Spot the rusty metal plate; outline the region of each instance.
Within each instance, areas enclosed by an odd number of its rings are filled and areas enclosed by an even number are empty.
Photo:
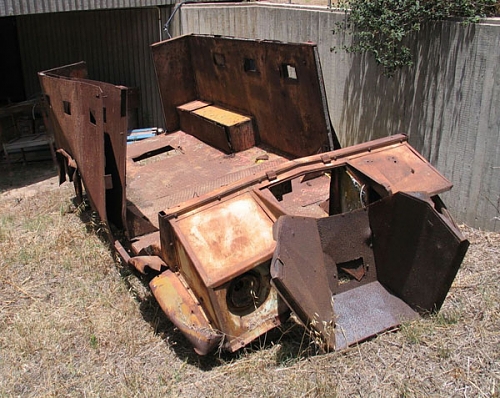
[[[431,199],[426,193],[409,194],[400,192],[374,203],[366,208],[339,215],[318,219],[284,216],[280,217],[275,227],[277,244],[271,265],[271,273],[274,284],[285,301],[307,327],[321,334],[324,343],[331,348],[340,349],[417,317],[419,313],[424,314],[439,310],[466,252],[468,244],[452,221],[438,211],[444,206],[437,197]]]
[[[392,294],[377,281],[370,283],[334,296],[333,302],[335,317],[335,349],[339,350],[395,327],[403,323],[419,318],[419,314],[402,300]]]
[[[369,212],[370,224],[374,236],[373,241],[375,259],[377,266],[378,280],[386,287],[420,313],[427,313],[439,310],[454,279],[467,250],[469,243],[450,219],[436,211],[437,198],[433,198],[435,202],[426,195],[420,195],[405,193],[398,193],[372,205]]]
[[[168,317],[179,329],[190,342],[198,354],[203,355],[207,354],[220,344],[222,339],[222,335],[216,332],[212,327],[200,305],[181,281],[181,277],[175,274],[171,270],[167,270],[160,275],[154,278],[150,283],[151,290],[163,311]]]
[[[71,157],[76,163],[77,168],[85,186],[87,194],[92,205],[104,222],[110,221],[119,228],[126,228],[126,196],[125,187],[126,143],[128,119],[127,88],[93,80],[87,80],[87,71],[86,64],[82,62],[38,73],[49,111],[50,124],[54,133],[57,148]]]
[[[414,191],[425,192],[430,195],[435,195],[449,190],[452,186],[451,182],[441,175],[436,169],[411,147],[406,143],[402,145],[376,149],[367,154],[357,157],[350,158],[347,164],[362,172],[372,180],[381,185],[391,194],[401,191],[411,192]]]
[[[335,316],[333,308],[333,302],[323,252],[321,248],[321,239],[318,231],[316,219],[303,217],[281,216],[274,226],[274,234],[277,244],[271,263],[271,275],[273,283],[280,295],[287,304],[297,315],[304,325],[314,329],[324,336],[326,346],[335,347],[335,336],[332,334]]]
[[[182,239],[182,245],[196,268],[206,286],[211,287],[216,287],[237,275],[269,259],[275,247],[275,243],[272,237],[272,226],[274,221],[264,210],[250,193],[244,193],[238,196],[180,218],[173,222],[178,239]]]
[[[102,116],[103,103],[102,90],[97,86],[82,81],[59,78],[41,73],[39,79],[49,107],[49,114],[55,137],[56,147],[64,149],[76,162],[91,204],[103,221],[107,220],[105,196],[106,189],[104,177],[105,173],[104,130],[104,122]]]
[[[188,200],[192,200],[246,178],[251,178],[257,175],[264,174],[266,170],[275,168],[288,160],[283,157],[256,147],[229,156],[188,134],[181,131],[138,142],[128,146],[127,163],[127,191],[128,199],[136,205],[144,215],[154,226],[158,227],[158,211],[175,211],[175,207]],[[133,161],[147,153],[152,155],[139,161]],[[258,161],[264,154],[268,160]]]
[[[296,157],[315,154],[326,148],[333,149],[334,136],[330,123],[316,45],[311,43],[295,44],[272,41],[261,41],[198,35],[188,35],[152,45],[153,57],[168,130],[174,131],[179,129],[179,118],[176,107],[195,100],[206,101],[254,118],[261,142]]]

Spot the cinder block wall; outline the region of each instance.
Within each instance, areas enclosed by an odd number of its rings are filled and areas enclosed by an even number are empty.
[[[400,132],[408,133],[411,144],[455,184],[451,193],[442,196],[457,220],[477,228],[500,231],[500,198],[500,18],[493,18],[476,25],[465,25],[455,22],[436,23],[426,27],[410,42],[416,61],[413,67],[407,68],[392,78],[383,77],[381,70],[369,56],[352,55],[330,49],[349,43],[350,37],[331,33],[344,18],[344,13],[319,7],[258,3],[183,5],[171,30],[177,34],[200,33],[299,42],[312,41],[318,44],[332,123],[343,145],[348,145]]]

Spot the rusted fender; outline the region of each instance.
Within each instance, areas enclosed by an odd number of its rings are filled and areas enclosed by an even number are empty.
[[[222,335],[212,328],[202,308],[188,287],[181,280],[181,276],[169,270],[167,270],[160,275],[154,278],[150,283],[150,287],[155,297],[163,311],[174,325],[180,330],[193,346],[196,353],[200,355],[206,355],[220,345],[223,337]]]

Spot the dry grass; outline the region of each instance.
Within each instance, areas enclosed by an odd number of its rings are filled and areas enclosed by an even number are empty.
[[[345,396],[349,395],[394,397],[419,396],[469,396],[498,397],[500,388],[500,305],[499,284],[500,234],[482,232],[463,226],[464,232],[471,242],[470,250],[440,314],[434,317],[405,325],[397,332],[388,333],[339,353],[315,355],[302,328],[291,321],[283,331],[275,331],[243,351],[233,355],[221,354],[200,358],[193,354],[187,342],[158,309],[143,281],[128,269],[116,264],[107,246],[92,230],[92,225],[82,223],[82,216],[71,202],[72,188],[69,184],[56,189],[55,173],[48,165],[45,170],[38,165],[33,169],[19,168],[32,182],[39,175],[46,180],[38,185],[18,189],[10,183],[19,180],[19,169],[11,179],[0,169],[0,396],[46,397],[53,396],[162,396],[210,397],[245,396],[284,397]]]

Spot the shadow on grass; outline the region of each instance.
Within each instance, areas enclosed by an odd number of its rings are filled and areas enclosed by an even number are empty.
[[[140,303],[140,310],[145,321],[149,323],[156,333],[160,334],[162,338],[181,360],[189,364],[196,366],[201,370],[208,371],[220,366],[257,355],[263,350],[269,350],[277,347],[274,357],[277,365],[282,366],[288,366],[302,359],[319,354],[315,346],[311,343],[311,339],[306,329],[302,326],[290,319],[280,327],[272,330],[257,338],[250,344],[233,353],[217,350],[204,356],[197,355],[194,351],[192,346],[185,336],[176,328],[163,312],[155,299],[152,295],[147,295]],[[143,275],[139,276],[145,284],[149,284],[149,279],[145,279]]]
[[[57,170],[52,161],[41,161],[37,162],[33,162],[25,164],[14,163],[10,167],[4,163],[0,163],[0,193],[3,193],[13,189],[24,187],[57,176]]]

